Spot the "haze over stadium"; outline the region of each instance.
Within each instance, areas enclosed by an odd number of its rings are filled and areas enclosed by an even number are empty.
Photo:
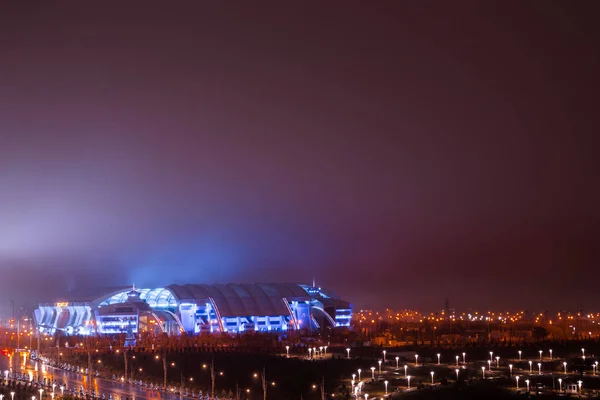
[[[0,2],[0,277],[0,312],[10,313],[10,299],[21,305],[50,301],[71,291],[100,286],[162,287],[173,283],[292,282],[327,287],[357,306],[440,309],[448,297],[456,308],[598,309],[600,232],[598,143],[600,67],[597,2],[437,2],[385,2],[368,8],[362,2],[257,5],[252,2],[125,2],[113,3]]]

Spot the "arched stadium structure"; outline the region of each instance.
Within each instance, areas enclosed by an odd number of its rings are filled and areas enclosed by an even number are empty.
[[[223,332],[238,333],[250,331],[318,330],[323,327],[349,327],[352,314],[352,304],[316,286],[299,284],[271,283],[267,284],[197,284],[171,285],[159,288],[138,288],[124,287],[96,292],[88,292],[82,296],[71,296],[73,300],[39,304],[33,313],[39,331],[50,333],[61,331],[67,334],[78,334],[82,335],[151,332],[196,335],[209,332]]]

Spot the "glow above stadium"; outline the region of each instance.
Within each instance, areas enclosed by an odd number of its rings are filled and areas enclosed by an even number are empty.
[[[203,333],[259,331],[317,330],[323,327],[349,327],[352,314],[352,304],[314,286],[298,284],[187,284],[183,285],[170,285],[163,288],[122,288],[89,295],[87,299],[40,304],[33,314],[39,331],[51,333],[62,331],[68,334],[111,334],[149,332],[196,335]]]

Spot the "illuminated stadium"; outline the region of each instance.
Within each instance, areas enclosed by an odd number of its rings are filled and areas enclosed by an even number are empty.
[[[323,328],[349,327],[352,314],[352,304],[316,286],[297,284],[272,284],[197,284],[171,285],[159,288],[138,288],[124,287],[96,292],[88,291],[82,296],[70,295],[68,299],[50,303],[42,303],[34,310],[34,318],[40,331],[53,334],[59,330],[69,335],[86,335],[95,334],[106,335],[126,333],[135,334],[140,332],[196,335],[204,333],[222,332],[237,333],[254,331],[258,332],[298,330],[319,330]]]

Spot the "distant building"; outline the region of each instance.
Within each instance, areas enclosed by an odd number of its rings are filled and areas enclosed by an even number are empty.
[[[69,334],[89,335],[93,334],[108,335],[124,333],[154,332],[158,333],[198,335],[202,333],[223,332],[239,333],[249,331],[317,330],[323,327],[349,327],[352,316],[352,304],[315,286],[298,284],[230,284],[224,285],[186,284],[182,285],[170,285],[163,288],[122,288],[102,290],[95,293],[89,292],[82,296],[72,295],[70,300],[39,304],[34,313],[35,323],[41,332],[53,333],[59,331]]]

